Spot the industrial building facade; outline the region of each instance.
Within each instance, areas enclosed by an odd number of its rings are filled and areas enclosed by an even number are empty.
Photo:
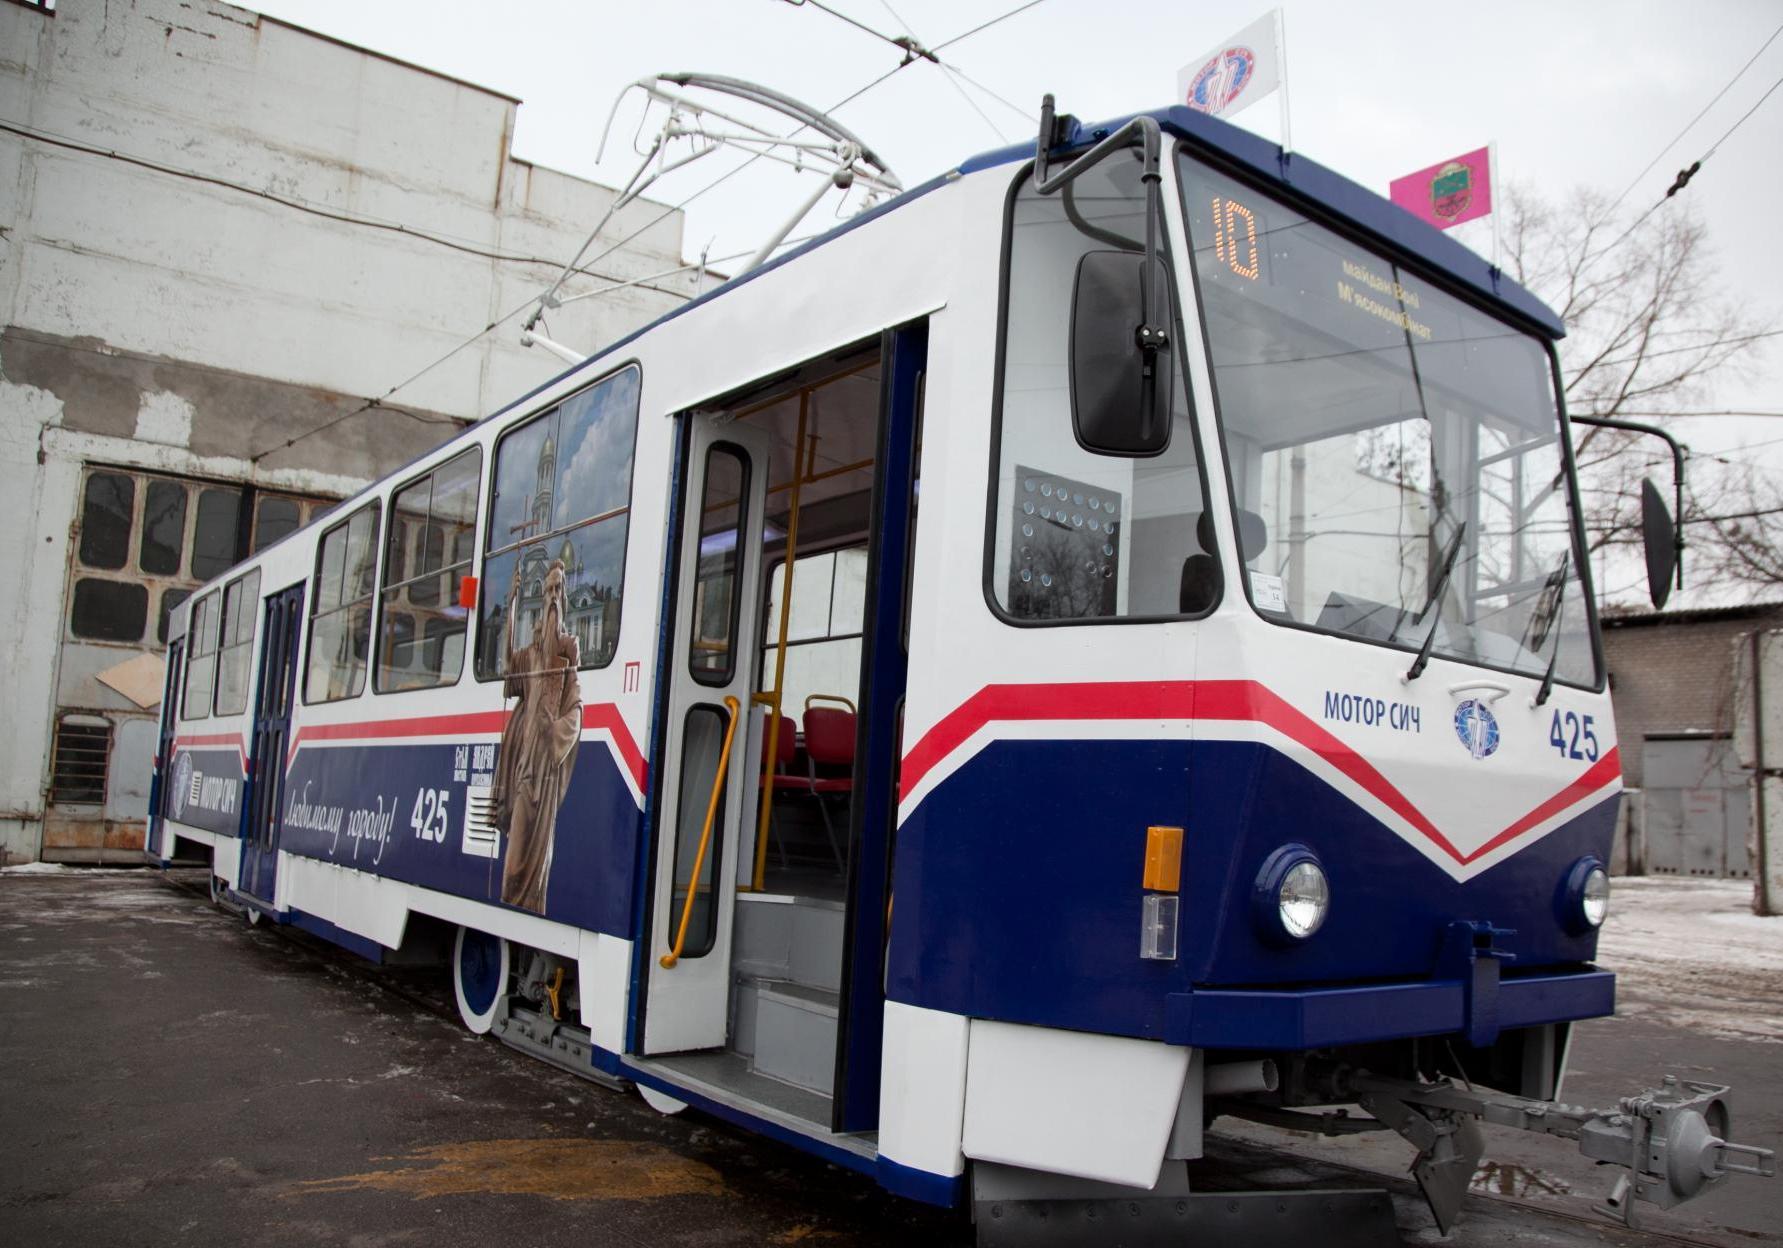
[[[7,591],[0,617],[0,862],[128,860],[141,844],[169,613],[199,584],[558,371],[560,362],[519,345],[517,310],[548,283],[613,201],[613,190],[515,159],[510,151],[518,100],[208,0],[137,0],[127,5],[0,4],[0,585]],[[591,349],[676,305],[694,289],[691,275],[656,276],[680,265],[681,215],[640,199],[615,215],[595,249],[637,235],[569,287],[612,292],[552,314],[554,336]]]

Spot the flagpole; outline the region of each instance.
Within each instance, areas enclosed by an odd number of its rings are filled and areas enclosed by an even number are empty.
[[[1500,185],[1497,172],[1496,141],[1492,140],[1488,146],[1488,177],[1489,193],[1494,197],[1491,214],[1492,224],[1492,266],[1496,270],[1501,268],[1500,251],[1500,216],[1498,200]]]
[[[1278,55],[1280,59],[1281,133],[1281,147],[1284,152],[1292,151],[1290,121],[1291,114],[1288,83],[1288,66],[1285,36],[1285,21],[1282,9],[1278,6],[1274,11]]]

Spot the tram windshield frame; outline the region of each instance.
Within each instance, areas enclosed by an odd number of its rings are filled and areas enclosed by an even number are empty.
[[[1417,653],[1428,638],[1434,656],[1542,680],[1552,664],[1556,682],[1596,691],[1603,683],[1571,448],[1561,408],[1557,360],[1550,343],[1458,294],[1438,277],[1211,163],[1184,144],[1174,161],[1190,254],[1180,281],[1195,289],[1249,602],[1268,621]]]

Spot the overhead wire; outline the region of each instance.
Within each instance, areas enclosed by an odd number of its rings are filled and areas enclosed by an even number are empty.
[[[1685,136],[1727,93],[1744,75],[1778,36],[1783,34],[1783,25],[1779,25],[1749,59],[1721,88],[1669,143],[1659,151],[1630,183],[1610,206],[1606,213],[1614,212],[1640,182]]]
[[[349,225],[385,231],[475,257],[507,263],[526,264],[557,268],[561,262],[544,257],[493,250],[440,232],[420,229],[400,222],[344,212],[238,182],[90,144],[36,128],[0,121],[0,129],[38,143],[100,157],[172,177],[210,185],[267,201],[303,213]],[[583,275],[611,281],[621,280],[615,275],[583,268],[575,271]],[[681,292],[651,287],[659,293],[676,294]]]
[[[249,456],[249,463],[257,463],[267,456],[290,448],[298,442],[335,427],[347,420],[385,405],[395,394],[533,306],[539,296],[535,292],[515,308],[490,322],[437,358],[375,397],[366,400],[358,407]],[[764,153],[757,152],[633,231],[588,261],[576,271],[584,272],[655,226],[763,158]],[[825,111],[833,112],[871,90],[914,61],[907,60],[880,75]],[[789,138],[808,127],[801,125],[789,133]]]

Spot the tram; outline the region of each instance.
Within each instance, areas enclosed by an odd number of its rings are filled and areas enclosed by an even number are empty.
[[[635,1086],[660,1110],[690,1106],[801,1147],[924,1202],[1084,1210],[1114,1190],[1197,1216],[1185,1172],[1214,1116],[1402,1132],[1441,1225],[1451,1223],[1482,1146],[1477,1121],[1545,1130],[1630,1169],[1609,1207],[1673,1203],[1772,1159],[1729,1141],[1727,1089],[1669,1083],[1604,1112],[1559,1104],[1571,1024],[1613,1011],[1614,976],[1593,965],[1621,778],[1554,344],[1565,328],[1546,306],[1470,252],[1321,165],[1182,107],[1087,127],[1047,101],[1039,142],[982,155],[754,268],[585,360],[219,578],[175,612],[147,851],[163,863],[196,846],[226,903],[374,956],[440,943],[466,1025],[593,1079]]]

